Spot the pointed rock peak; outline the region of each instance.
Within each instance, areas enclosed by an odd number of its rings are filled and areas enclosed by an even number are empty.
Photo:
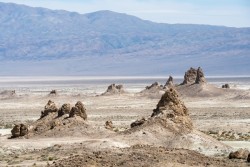
[[[184,104],[179,98],[178,92],[175,89],[171,88],[168,91],[167,89],[164,95],[163,95],[157,105],[156,109],[154,109],[152,114],[151,117],[154,117],[159,115],[163,115],[175,123],[179,124],[183,124],[190,129],[194,128],[191,120],[189,117],[188,110],[186,106]]]
[[[169,87],[170,87],[174,86],[173,77],[170,75],[165,85],[164,84],[164,88]]]
[[[195,83],[198,84],[202,83],[206,83],[206,81],[203,71],[201,67],[198,67],[197,72],[196,80]]]

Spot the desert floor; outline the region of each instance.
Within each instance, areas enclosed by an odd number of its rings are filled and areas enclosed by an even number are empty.
[[[143,96],[135,93],[138,88],[131,87],[127,90],[134,90],[128,93],[116,95],[104,96],[96,96],[100,92],[105,91],[105,87],[98,87],[98,91],[94,93],[59,91],[58,96],[48,96],[48,90],[39,92],[26,92],[17,97],[1,99],[0,102],[0,138],[0,166],[43,166],[51,164],[58,166],[76,166],[80,164],[83,166],[113,166],[250,166],[243,160],[230,160],[227,158],[228,154],[222,155],[206,155],[200,154],[194,151],[182,149],[172,149],[149,146],[140,146],[128,147],[116,141],[109,142],[109,147],[102,147],[98,148],[102,142],[96,142],[96,140],[106,140],[91,136],[87,137],[54,137],[52,136],[40,138],[22,139],[9,139],[11,127],[16,123],[28,123],[37,120],[40,116],[42,110],[49,99],[55,102],[58,107],[65,103],[69,103],[73,106],[78,101],[82,101],[87,109],[88,119],[87,123],[97,128],[103,128],[106,121],[111,120],[117,131],[121,131],[130,128],[130,123],[143,117],[149,117],[161,97],[153,97]],[[214,97],[181,97],[188,109],[196,129],[208,134],[232,147],[232,151],[238,148],[246,148],[250,150],[250,98],[234,98],[239,96],[233,94]],[[220,137],[217,133],[230,133],[235,137]],[[92,86],[91,90],[96,89]]]

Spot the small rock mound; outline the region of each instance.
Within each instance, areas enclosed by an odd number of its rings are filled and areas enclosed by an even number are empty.
[[[181,85],[192,84],[197,83],[195,84],[206,83],[206,81],[203,71],[201,67],[198,67],[197,71],[196,69],[191,67],[186,73],[185,71],[184,80]]]
[[[114,126],[113,128],[113,122],[111,121],[106,121],[105,124],[105,128],[111,130],[113,130]]]
[[[71,109],[71,107],[69,103],[65,103],[67,104],[63,104],[62,106],[58,111],[58,117],[60,117],[64,115],[65,114],[69,114]]]
[[[19,125],[15,125],[11,131],[12,136],[11,137],[11,138],[15,138],[27,135],[28,133],[28,127],[26,125],[22,124],[17,124]]]
[[[49,96],[54,96],[58,95],[58,94],[57,90],[52,90],[49,94]]]
[[[149,86],[146,86],[145,89],[138,93],[141,95],[153,98],[160,98],[163,93],[165,92],[164,89],[163,85],[161,85],[157,82],[155,82]]]
[[[125,91],[123,85],[120,85],[113,84],[109,85],[106,91],[107,92],[105,92],[101,95],[107,95],[120,94],[125,93]]]
[[[222,88],[229,89],[230,88],[229,84],[226,84],[222,85]]]
[[[165,85],[164,84],[164,88],[170,87],[174,86],[173,77],[171,76],[170,75]]]
[[[147,91],[148,90],[157,89],[161,89],[164,87],[157,82],[155,82],[149,86],[146,86]]]
[[[55,113],[59,110],[58,109],[53,101],[49,100],[47,104],[45,105],[44,109],[45,110],[41,112],[41,117],[39,118],[42,118],[50,114],[51,113]]]
[[[249,151],[246,149],[240,149],[234,152],[231,152],[229,155],[229,159],[247,159],[249,154]]]
[[[132,128],[138,126],[142,125],[142,123],[143,125],[146,120],[143,116],[143,118],[139,120],[134,121],[136,122],[131,123],[130,127]]]

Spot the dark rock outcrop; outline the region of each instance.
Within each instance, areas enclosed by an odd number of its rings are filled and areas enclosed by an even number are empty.
[[[222,88],[229,89],[230,88],[229,84],[226,84],[222,85]]]
[[[28,127],[26,125],[22,124],[17,124],[19,125],[15,125],[11,131],[12,136],[10,137],[15,138],[27,135],[28,133]]]
[[[75,107],[72,107],[72,108],[70,112],[69,117],[79,116],[80,117],[84,119],[85,120],[87,120],[87,117],[86,110],[82,102],[78,101],[75,105]]]
[[[51,95],[54,96],[58,95],[58,92],[56,90],[52,90],[49,94],[51,97]]]
[[[229,159],[247,159],[249,154],[249,151],[246,149],[240,149],[234,152],[231,152],[229,155]]]
[[[250,162],[250,152],[248,155],[247,162]]]
[[[58,111],[58,117],[63,116],[65,114],[69,114],[71,109],[71,108],[70,104],[66,103],[65,105],[64,103]]]
[[[138,126],[139,126],[145,123],[146,119],[143,117],[142,119],[138,120],[134,121],[136,122],[131,123],[130,127],[132,128]]]
[[[113,128],[113,122],[111,121],[106,121],[105,124],[105,128],[108,129],[113,130],[114,126]]]
[[[170,75],[165,85],[164,84],[164,88],[170,87],[174,86],[173,77],[171,76]]]
[[[53,101],[49,100],[47,104],[45,105],[44,109],[45,110],[41,112],[41,117],[39,118],[42,118],[46,116],[51,113],[57,112],[58,110],[58,109]]]

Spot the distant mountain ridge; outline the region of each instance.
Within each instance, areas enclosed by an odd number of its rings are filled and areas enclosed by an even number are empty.
[[[52,10],[41,8],[36,8],[9,3],[0,3],[0,64],[2,68],[0,75],[156,75],[183,74],[184,71],[191,66],[202,66],[207,73],[211,75],[245,75],[249,74],[250,68],[250,28],[234,28],[218,26],[182,24],[161,24],[143,20],[133,16],[109,11],[102,11],[86,14],[79,14],[75,12],[69,12],[61,10]]]

